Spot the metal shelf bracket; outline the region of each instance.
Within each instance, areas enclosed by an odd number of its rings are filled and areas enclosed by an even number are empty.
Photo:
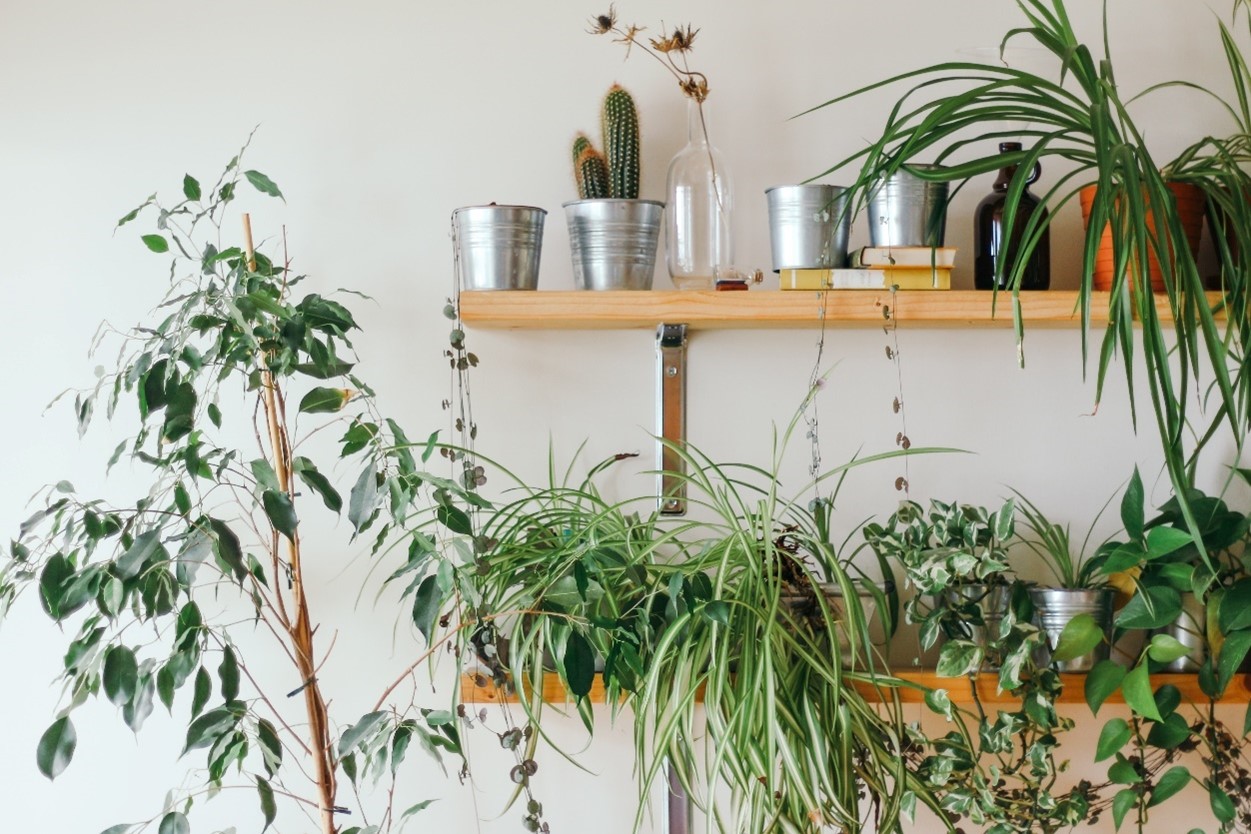
[[[658,470],[658,506],[661,513],[667,515],[683,515],[686,511],[685,462],[680,452],[686,441],[686,366],[687,324],[662,324],[657,328],[657,403],[658,441],[657,448]]]

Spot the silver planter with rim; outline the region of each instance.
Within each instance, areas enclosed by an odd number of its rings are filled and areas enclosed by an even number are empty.
[[[990,642],[998,638],[1001,623],[1010,606],[1011,596],[1011,586],[1004,584],[966,584],[945,589],[940,596],[939,602],[948,607],[953,607],[967,603],[977,603],[981,608],[983,624],[964,623],[963,627],[967,632],[967,639],[985,649]],[[986,654],[984,664],[988,668],[997,668],[996,659]]]
[[[650,290],[652,285],[664,203],[650,200],[612,199],[575,200],[564,204],[568,226],[575,284],[578,289],[603,290]]]
[[[533,290],[537,287],[544,222],[547,211],[538,207],[492,204],[457,208],[452,215],[453,231],[461,288],[465,290]]]
[[[845,620],[842,587],[835,583],[819,583],[818,587],[825,598],[835,621],[835,636],[843,666],[864,665],[865,644],[863,638],[855,640],[854,653],[857,663],[853,664],[853,642]],[[870,642],[884,658],[890,637],[886,620],[878,610],[875,598],[863,581],[852,580],[857,589],[857,597],[868,627],[868,635]],[[818,627],[823,627],[824,622],[814,596],[809,594],[782,595],[781,601],[795,618],[808,620]],[[893,583],[888,582],[883,592],[893,591]]]
[[[1047,635],[1048,645],[1037,652],[1034,659],[1040,667],[1051,663],[1051,652],[1059,640],[1064,629],[1074,617],[1083,614],[1090,614],[1106,638],[1088,654],[1072,659],[1053,663],[1058,672],[1088,672],[1099,662],[1109,658],[1115,591],[1110,587],[1090,589],[1072,589],[1033,587],[1028,590],[1035,609],[1035,623]]]
[[[846,266],[850,221],[846,193],[843,187],[826,184],[805,184],[774,187],[766,190],[770,228],[772,263],[775,272],[785,269],[832,269]]]
[[[1176,639],[1189,650],[1188,654],[1163,665],[1161,671],[1168,672],[1191,673],[1199,670],[1207,656],[1206,625],[1206,611],[1202,600],[1193,593],[1181,594],[1182,610],[1177,620],[1168,626],[1154,630],[1151,634],[1164,633]]]
[[[870,189],[868,211],[870,239],[871,245],[877,247],[904,246],[921,246],[940,247],[944,245],[946,216],[948,197],[948,182],[924,180],[903,168]],[[937,170],[940,166],[927,165],[911,165],[917,169]]]

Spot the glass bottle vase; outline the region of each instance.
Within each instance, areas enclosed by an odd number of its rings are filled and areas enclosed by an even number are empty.
[[[1031,218],[1037,213],[1044,224],[1048,213],[1046,207],[1027,188],[1040,177],[1041,166],[1036,164],[1026,181],[1026,187],[1021,193],[1012,229],[1006,229],[1004,213],[1008,190],[1017,170],[1017,165],[1005,165],[999,172],[991,193],[980,202],[975,212],[975,289],[1009,289],[1012,271],[1017,267],[1018,256]],[[1046,290],[1050,284],[1050,252],[1049,229],[1044,228],[1022,270],[1020,289],[1025,290]],[[1000,152],[1005,154],[1021,152],[1021,143],[1004,142],[999,145]],[[997,282],[997,272],[1001,268],[1002,276]]]
[[[730,278],[735,274],[732,230],[733,192],[729,169],[719,151],[709,143],[706,128],[707,104],[688,99],[687,144],[670,162],[667,179],[666,232],[667,265],[673,284],[679,289],[712,289],[718,278]]]

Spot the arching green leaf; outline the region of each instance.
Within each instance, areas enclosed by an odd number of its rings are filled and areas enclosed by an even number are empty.
[[[38,743],[36,755],[38,770],[49,779],[54,779],[63,772],[72,759],[76,745],[76,731],[68,716],[63,716],[55,721],[45,732]]]

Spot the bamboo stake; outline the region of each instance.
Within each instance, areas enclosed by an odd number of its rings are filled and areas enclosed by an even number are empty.
[[[334,816],[337,787],[327,709],[317,680],[312,628],[302,578],[300,539],[296,532],[289,540],[289,565],[295,615],[294,622],[288,621],[287,631],[295,650],[296,665],[301,679],[309,728],[315,780],[318,787],[322,834],[337,834]],[[293,502],[289,448],[283,425],[280,421],[277,386],[270,371],[262,369],[263,399],[275,469],[281,489]],[[242,217],[247,269],[255,271],[256,265],[250,215],[245,212]],[[275,583],[279,575],[276,548],[273,554]],[[281,590],[277,592],[279,604],[283,606]]]

